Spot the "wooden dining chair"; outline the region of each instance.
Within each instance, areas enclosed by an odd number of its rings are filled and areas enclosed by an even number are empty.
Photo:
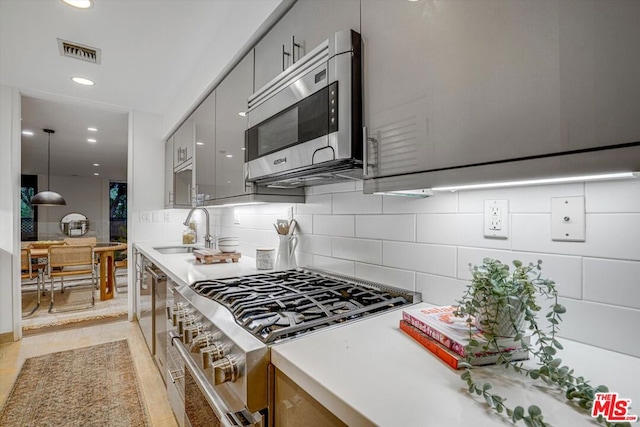
[[[44,264],[34,263],[31,254],[31,250],[28,248],[21,248],[21,278],[22,280],[21,285],[33,285],[35,279],[37,299],[36,300],[36,305],[29,313],[21,315],[23,318],[32,315],[39,308],[41,300],[40,295],[41,283],[44,290],[44,279],[42,275],[42,269],[44,268]],[[23,287],[22,293],[26,292]]]
[[[93,290],[97,285],[97,277],[95,269],[93,247],[89,245],[61,245],[49,247],[48,254],[48,273],[50,280],[51,301],[49,311],[52,310],[54,302],[54,278],[60,278],[61,292],[64,293],[65,288],[64,277],[74,277],[79,279],[91,277],[89,285],[83,284],[74,287],[91,287],[91,300],[90,305],[83,307],[74,307],[74,309],[79,308],[88,308],[95,304],[95,300]]]
[[[68,237],[63,240],[64,244],[76,246],[81,245],[88,245],[94,248],[97,244],[97,237]],[[96,276],[98,275],[99,263],[99,258],[98,254],[94,254],[94,267]]]

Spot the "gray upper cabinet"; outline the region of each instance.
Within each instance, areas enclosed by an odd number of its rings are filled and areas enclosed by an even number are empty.
[[[174,200],[173,199],[174,192],[173,185],[173,144],[174,138],[172,137],[166,141],[165,146],[165,185],[164,202],[165,208],[169,208],[173,207]]]
[[[640,69],[640,2],[610,1],[553,1],[535,2],[488,0],[451,2],[362,0],[361,11],[364,58],[365,121],[370,139],[370,163],[374,164],[372,176],[382,176],[479,164],[640,140],[640,86],[637,82]]]
[[[247,111],[247,100],[253,91],[253,52],[249,52],[242,60],[216,88],[216,103],[217,107],[215,123],[216,155],[215,167],[216,189],[216,199],[218,199],[245,194],[244,169],[244,133],[246,129],[246,119],[243,114]]]
[[[199,206],[204,204],[208,201],[216,198],[216,171],[215,167],[216,147],[216,92],[214,91],[199,105],[193,115],[195,126],[195,197],[192,205]]]
[[[186,164],[192,160],[195,136],[195,131],[193,115],[192,115],[180,126],[173,136],[174,142],[174,150],[173,165],[175,169],[182,168]]]
[[[282,19],[265,36],[255,47],[255,90],[260,89],[285,69],[336,32],[346,29],[352,29],[360,33],[360,0],[298,0]]]

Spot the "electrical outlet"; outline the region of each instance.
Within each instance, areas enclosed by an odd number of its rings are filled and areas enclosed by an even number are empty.
[[[159,211],[153,211],[152,214],[152,222],[160,222],[161,216]]]
[[[240,212],[239,208],[234,208],[233,210],[234,220],[234,224],[240,224]]]
[[[164,214],[164,222],[170,222],[171,220],[171,215],[170,211],[165,211]]]
[[[294,217],[294,208],[295,207],[291,206],[287,208],[287,218],[290,222]]]
[[[508,238],[508,200],[485,200],[484,209],[484,236],[488,238],[497,238],[504,239]]]
[[[139,217],[139,221],[142,222],[150,222],[151,218],[150,212],[140,212]]]

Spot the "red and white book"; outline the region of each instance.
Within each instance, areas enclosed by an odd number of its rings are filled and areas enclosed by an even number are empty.
[[[455,317],[456,306],[438,306],[440,307],[410,308],[403,310],[403,320],[407,322],[444,346],[461,356],[466,356],[465,346],[469,343],[470,337],[479,342],[479,349],[476,355],[487,353],[481,350],[488,341],[482,331],[467,322],[467,317]],[[528,345],[530,341],[530,335],[525,335],[520,341],[512,338],[498,338],[496,342],[500,350],[495,352],[511,351],[522,349],[522,340]]]
[[[469,360],[446,347],[404,320],[400,320],[400,329],[429,351],[454,369],[462,369],[461,363],[469,363],[473,366],[483,366],[497,364],[501,356],[501,353],[484,354],[471,357]],[[529,354],[527,350],[521,349],[508,352],[504,352],[510,354],[509,361],[520,361],[529,359]]]

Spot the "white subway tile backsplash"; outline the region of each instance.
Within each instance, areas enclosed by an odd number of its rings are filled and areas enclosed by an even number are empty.
[[[313,255],[313,266],[319,269],[326,270],[332,272],[349,276],[354,277],[355,275],[355,264],[353,261],[349,261],[330,257],[326,257],[318,255]]]
[[[606,259],[584,258],[584,299],[586,300],[607,303],[636,309],[640,309],[640,262],[612,260]]]
[[[585,184],[586,213],[640,213],[640,179],[631,179],[622,181],[610,181],[590,182]]]
[[[567,308],[567,312],[563,315],[559,335],[573,340],[616,351],[640,358],[640,340],[634,339],[638,334],[637,328],[640,323],[640,310],[631,309],[612,305],[562,298],[559,302]]]
[[[347,237],[355,237],[355,219],[354,215],[313,215],[313,234]]]
[[[396,287],[410,291],[415,291],[415,272],[407,270],[403,270],[378,266],[378,265],[355,263],[355,277],[361,279]]]
[[[576,255],[595,257],[614,258],[640,261],[640,214],[586,214],[586,242],[574,242],[552,241],[550,234],[550,215],[544,214],[512,214],[512,221],[513,249],[521,251]]]
[[[299,241],[298,247],[300,251],[318,255],[331,256],[332,254],[331,250],[332,248],[332,236],[323,236],[308,234],[298,235]]]
[[[452,277],[456,276],[456,247],[452,246],[433,245],[384,241],[383,244],[383,260],[382,264],[385,266],[422,272]]]
[[[333,237],[332,242],[332,257],[374,264],[380,264],[382,256],[382,242],[378,240],[372,240],[356,239]]]
[[[458,193],[454,192],[436,192],[433,196],[423,199],[419,198],[395,196],[383,196],[383,213],[387,214],[410,213],[454,213],[458,211]]]
[[[487,257],[499,260],[508,265],[513,269],[512,260],[518,260],[524,263],[537,263],[537,260],[542,260],[542,277],[555,281],[560,296],[578,299],[582,297],[582,258],[578,257],[511,251],[501,251],[478,248],[460,247],[458,250],[458,265],[457,278],[465,280],[471,280],[472,278],[469,268],[469,264],[478,265],[482,263],[483,258]]]
[[[305,203],[301,203],[296,205],[296,214],[331,214],[331,202],[332,194],[320,194],[318,195],[307,195],[305,198]]]
[[[415,215],[357,215],[355,218],[355,237],[389,240],[414,242],[416,237],[415,226]]]
[[[553,197],[576,196],[584,195],[584,184],[580,183],[574,184],[559,184],[543,186],[515,187],[496,189],[489,189],[469,191],[461,191],[459,194],[459,212],[478,213],[483,212],[484,206],[484,200],[503,200],[505,199],[509,201],[509,211],[519,213],[533,213],[550,212],[550,199]]]
[[[332,213],[335,214],[382,214],[382,196],[365,194],[356,192],[350,192],[348,193],[337,193],[332,195]]]
[[[634,333],[633,326],[640,322],[640,270],[640,181],[630,180],[440,193],[430,198],[420,199],[362,194],[362,182],[348,182],[305,189],[306,204],[270,204],[212,210],[212,224],[218,233],[230,233],[241,238],[241,252],[254,257],[256,247],[277,247],[277,238],[271,222],[285,217],[289,206],[295,206],[294,215],[299,224],[298,266],[308,265],[350,276],[421,292],[425,301],[435,304],[450,304],[461,296],[470,278],[468,263],[480,263],[482,258],[488,256],[507,262],[518,259],[524,262],[543,260],[543,276],[557,282],[562,301],[569,307],[561,330],[562,336],[602,347],[640,356],[639,342],[629,339]],[[552,197],[585,195],[587,213],[585,242],[555,242],[550,240],[550,202]],[[509,199],[510,238],[505,240],[488,239],[483,236],[483,218],[484,200]],[[174,227],[172,223],[163,225],[178,241],[181,237],[182,226]],[[172,216],[186,217],[188,210],[172,210]],[[236,208],[240,214],[240,224],[233,224],[233,213]]]
[[[481,247],[501,249],[510,249],[511,245],[511,239],[495,239],[485,238],[483,234],[483,224],[484,218],[482,214],[419,214],[417,217],[417,241],[425,243]]]
[[[467,285],[466,281],[459,280],[452,278],[420,273],[416,273],[416,291],[421,293],[423,301],[436,305],[455,305],[458,300],[463,296]]]

